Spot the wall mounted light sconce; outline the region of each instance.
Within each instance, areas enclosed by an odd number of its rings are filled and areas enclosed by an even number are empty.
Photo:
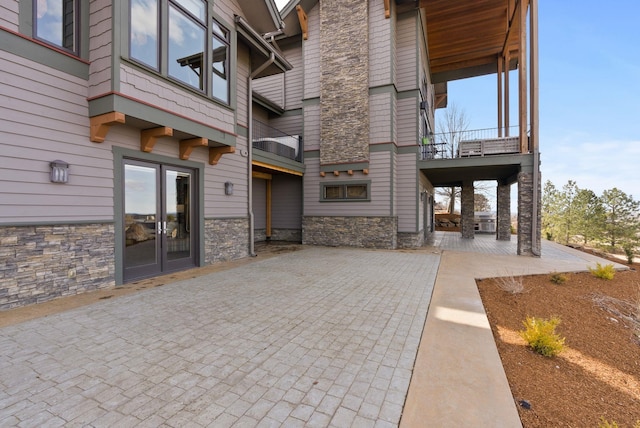
[[[69,164],[61,160],[57,160],[50,162],[50,181],[54,183],[67,183],[69,178]]]
[[[233,189],[234,185],[232,182],[228,181],[224,183],[224,187],[225,195],[233,195]]]

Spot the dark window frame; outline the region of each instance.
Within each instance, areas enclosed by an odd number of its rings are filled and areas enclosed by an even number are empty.
[[[81,27],[80,27],[82,0],[60,0],[63,4],[63,11],[65,2],[72,4],[73,6],[72,16],[73,20],[71,27],[73,29],[72,40],[73,47],[71,48],[65,46],[65,39],[69,36],[65,36],[64,31],[65,26],[63,17],[62,26],[63,24],[62,44],[59,44],[38,34],[39,31],[38,26],[39,22],[38,15],[38,0],[32,0],[32,11],[33,33],[33,38],[55,48],[71,54],[80,58],[81,52]]]
[[[128,59],[134,63],[188,89],[203,95],[227,107],[232,107],[231,95],[232,91],[232,59],[231,59],[233,40],[231,28],[221,20],[213,13],[211,0],[204,0],[204,15],[202,19],[194,14],[180,3],[180,0],[158,0],[157,20],[158,24],[156,66],[147,63],[143,60],[132,56],[132,15],[131,11],[132,3],[128,2],[129,25],[128,30]],[[170,21],[170,8],[174,9],[204,29],[204,50],[200,58],[195,58],[198,54],[185,57],[185,66],[189,66],[194,70],[199,69],[202,89],[171,75],[169,64],[169,38],[168,34]],[[214,90],[213,67],[213,38],[223,43],[226,48],[226,56],[224,64],[226,75],[226,97],[217,96]],[[216,28],[220,28],[225,34],[225,38],[221,38],[216,32]]]
[[[321,183],[320,188],[320,202],[369,202],[371,199],[371,180],[345,181]],[[349,197],[349,187],[355,187],[358,186],[365,186],[366,194],[364,197]],[[327,197],[327,188],[339,188],[339,195],[336,197]]]

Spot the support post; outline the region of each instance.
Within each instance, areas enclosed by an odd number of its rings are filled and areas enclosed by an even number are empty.
[[[496,239],[502,241],[510,241],[511,237],[511,213],[510,209],[511,199],[511,186],[507,184],[498,183],[497,190],[497,218]]]
[[[461,195],[461,233],[463,239],[474,239],[475,231],[475,223],[474,219],[475,215],[474,210],[474,185],[473,181],[464,181],[462,186]]]

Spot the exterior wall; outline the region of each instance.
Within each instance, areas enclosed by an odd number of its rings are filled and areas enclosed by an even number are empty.
[[[396,217],[346,217],[330,216],[326,217],[304,216],[303,221],[303,244],[308,245],[343,246],[388,249],[397,249],[397,238]]]
[[[0,0],[0,26],[4,27],[12,31],[17,32],[19,25],[19,16],[18,12],[19,6],[19,1],[13,0]]]
[[[369,110],[370,121],[369,140],[371,144],[380,143],[386,143],[394,141],[394,136],[393,131],[395,127],[395,116],[394,112],[395,98],[395,94],[390,92],[370,95]]]
[[[205,264],[212,264],[217,262],[233,260],[249,256],[249,223],[248,218],[244,218],[235,218],[205,219],[204,229],[205,239]]]
[[[114,85],[118,82],[112,82],[113,23],[113,2],[106,0],[93,1],[90,8],[89,47],[90,70],[88,98],[109,92],[115,88]]]
[[[302,206],[302,180],[300,177],[281,174],[274,174],[272,181],[272,207],[274,208],[272,214],[272,229],[294,229],[301,230]]]
[[[320,125],[320,155],[322,164],[337,164],[363,162],[369,160],[369,52],[368,3],[360,0],[326,0],[320,3],[320,52],[322,59],[320,67],[321,72],[320,91],[321,120]]]
[[[308,24],[308,39],[303,42],[304,86],[304,92],[303,99],[311,99],[320,97],[320,83],[321,79],[320,75],[321,65],[320,40],[320,4],[316,4],[316,6],[307,12]]]
[[[266,196],[267,180],[255,178],[252,179],[253,187],[253,199],[252,203],[254,219],[254,230],[260,230],[264,231],[266,227]]]
[[[284,74],[279,74],[253,80],[253,90],[258,94],[268,99],[280,107],[284,108],[285,103]]]
[[[393,20],[385,18],[384,3],[376,0],[369,0],[369,14],[368,18],[369,24],[368,34],[369,40],[369,86],[374,87],[392,84],[393,74],[393,63],[392,59],[393,41],[391,35],[393,32]]]
[[[248,256],[249,228],[247,202],[250,165],[241,154],[247,147],[247,77],[249,73],[249,50],[240,44],[231,52],[237,52],[236,87],[231,90],[238,98],[237,110],[220,105],[127,62],[112,70],[112,52],[119,52],[113,42],[113,2],[105,0],[88,1],[89,39],[80,42],[87,47],[88,62],[61,54],[39,43],[37,50],[16,54],[13,44],[8,51],[0,50],[0,172],[0,283],[0,310],[114,285],[117,277],[119,222],[121,201],[115,197],[120,166],[115,164],[119,152],[144,155],[140,150],[140,129],[127,113],[127,124],[111,125],[103,143],[90,142],[90,98],[114,91],[140,103],[140,110],[152,108],[167,115],[204,124],[232,135],[237,153],[224,155],[215,167],[208,164],[208,150],[195,147],[188,161],[201,165],[200,199],[202,216],[200,220],[203,253],[199,255],[202,264]],[[184,164],[179,158],[179,136],[159,138],[148,156],[178,165]],[[12,31],[19,31],[18,2],[0,1],[0,25]],[[70,163],[69,183],[52,184],[49,179],[50,162],[57,159]],[[240,10],[236,2],[215,2],[214,11],[229,23]],[[43,50],[64,57],[64,61],[54,61],[50,67],[42,59],[28,56]],[[225,181],[234,182],[234,195],[224,195]],[[19,39],[18,47],[28,42],[29,34]]]
[[[289,110],[302,108],[302,101],[304,97],[304,69],[302,51],[302,46],[299,42],[292,45],[282,45],[284,55],[293,67],[291,70],[284,73],[285,85],[285,108]]]
[[[410,97],[403,98],[398,100],[398,146],[413,146],[417,145],[419,136],[418,134],[419,130],[418,114],[419,108],[419,101],[418,94],[414,92]]]
[[[95,223],[91,224],[77,224],[0,227],[0,307],[0,311],[28,304],[43,302],[58,297],[72,295],[114,285],[114,228],[112,223]]]
[[[397,68],[397,83],[398,91],[403,91],[418,88],[418,57],[417,59],[418,51],[416,47],[418,42],[417,37],[418,33],[416,16],[415,12],[409,12],[397,17],[397,44],[396,48]]]
[[[398,230],[401,232],[418,232],[419,185],[418,180],[418,172],[416,166],[416,154],[404,154],[398,156],[398,184],[397,188],[398,198]]]
[[[22,223],[84,221],[111,221],[113,217],[113,162],[109,147],[88,142],[89,124],[86,98],[87,81],[61,72],[0,50],[0,93],[0,139],[2,154],[0,158],[0,180],[6,185],[0,186],[0,223]],[[70,163],[70,175],[68,184],[63,185],[51,183],[49,179],[50,162],[57,159]]]

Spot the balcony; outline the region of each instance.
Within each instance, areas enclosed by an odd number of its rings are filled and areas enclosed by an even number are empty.
[[[518,127],[514,126],[510,131],[510,135],[517,135],[505,137],[498,135],[498,128],[494,128],[434,134],[429,137],[423,137],[421,143],[421,160],[442,159],[448,159],[468,157],[481,157],[494,155],[511,154],[521,153],[518,133]]]
[[[303,153],[302,136],[296,135],[290,135],[255,119],[253,122],[253,148],[285,158],[299,162],[303,162]]]

